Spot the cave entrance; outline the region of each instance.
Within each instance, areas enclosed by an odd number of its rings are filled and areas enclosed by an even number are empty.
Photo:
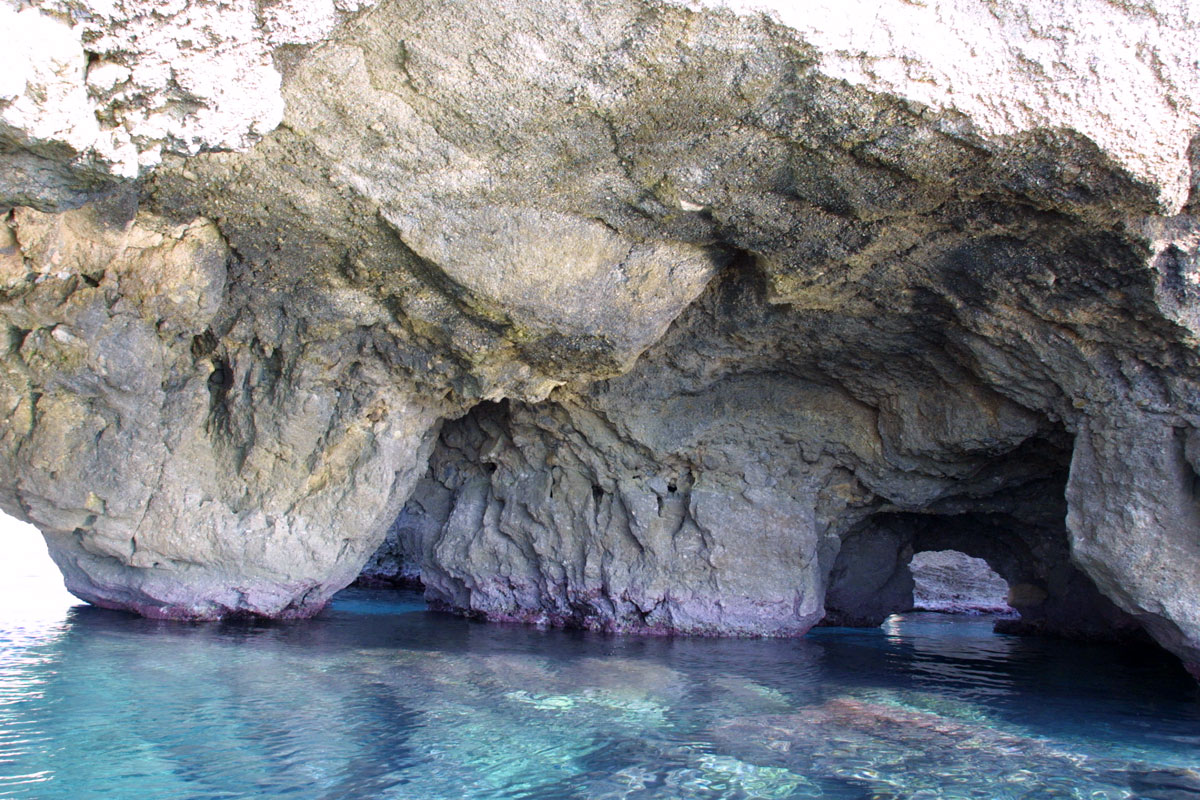
[[[852,526],[840,538],[840,548],[829,567],[825,598],[826,616],[823,624],[865,627],[879,626],[889,615],[931,606],[941,610],[956,610],[960,605],[952,599],[930,602],[914,581],[914,575],[930,576],[927,563],[947,560],[937,554],[951,551],[983,562],[1007,587],[1005,603],[1012,611],[996,620],[996,630],[1008,633],[1044,634],[1076,638],[1112,640],[1138,635],[1142,626],[1101,594],[1091,579],[1073,564],[1067,525],[1066,487],[1074,443],[1065,430],[1055,428],[1007,452],[982,461],[947,492],[924,507],[901,509],[884,507]]]
[[[956,550],[919,551],[912,556],[909,567],[913,580],[913,610],[957,614],[996,614],[1015,615],[1015,611],[1009,604],[1010,587],[1007,581],[990,567],[986,560],[973,557]]]
[[[82,603],[65,589],[62,573],[50,558],[43,536],[34,526],[0,512],[0,588],[0,615],[5,623],[17,624],[24,630],[30,631],[57,624],[64,619],[69,608]]]
[[[465,508],[482,507],[491,488],[491,479],[498,467],[488,454],[497,443],[504,440],[509,426],[510,405],[508,400],[481,402],[459,418],[446,421],[441,427],[426,470],[387,532],[384,540],[361,570],[354,585],[366,588],[393,588],[424,590],[426,577],[422,573],[422,564],[432,561],[432,551],[459,503]],[[457,522],[470,527],[479,520],[457,518]]]
[[[826,615],[822,624],[859,627],[879,626],[888,616],[917,608],[914,575],[911,565],[919,553],[918,569],[936,554],[951,551],[981,561],[1007,585],[1007,604],[1015,613],[997,620],[996,630],[1008,633],[1041,634],[1097,640],[1115,640],[1137,635],[1141,626],[1101,594],[1090,579],[1071,562],[1065,523],[1057,513],[1035,519],[1007,512],[988,511],[945,514],[922,512],[885,512],[875,514],[846,534],[829,576],[826,592]]]

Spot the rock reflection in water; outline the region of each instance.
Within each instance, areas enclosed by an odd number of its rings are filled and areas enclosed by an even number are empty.
[[[1097,657],[1073,696],[1035,677],[1065,673],[1080,651],[998,641],[984,620],[943,630],[914,618],[896,621],[891,631],[826,632],[801,640],[648,639],[478,623],[426,611],[412,594],[356,592],[342,594],[332,610],[314,621],[286,624],[166,624],[93,609],[74,609],[57,635],[6,650],[23,654],[6,662],[5,687],[36,686],[36,691],[7,691],[0,706],[0,796],[49,800],[136,797],[140,800],[206,800],[253,796],[307,800],[502,800],[757,800],[763,798],[1176,798],[1188,796],[1200,723],[1196,694],[1186,675]],[[972,675],[991,676],[988,691],[971,691]]]

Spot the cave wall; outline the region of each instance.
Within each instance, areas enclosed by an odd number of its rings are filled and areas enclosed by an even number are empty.
[[[1200,68],[1191,54],[1198,24],[1182,3],[851,3],[841,13],[783,3],[774,17],[716,4],[461,2],[231,3],[218,19],[132,0],[118,7],[50,1],[0,7],[21,68],[0,84],[1,313],[6,334],[0,377],[0,507],[40,526],[73,591],[90,601],[159,616],[310,615],[355,575],[391,529],[409,540],[431,599],[484,616],[569,622],[607,629],[795,634],[822,618],[839,569],[839,554],[883,547],[863,534],[880,515],[1008,514],[1021,525],[1042,525],[1012,498],[1051,479],[1034,449],[1056,449],[1056,556],[1187,663],[1200,664],[1197,508],[1197,207]]]
[[[497,619],[522,619],[605,629],[786,635],[816,623],[872,626],[912,605],[912,580],[906,564],[914,551],[953,549],[986,559],[1012,586],[1020,620],[1006,621],[1004,630],[1112,640],[1129,637],[1140,625],[1100,594],[1071,560],[1065,491],[1073,444],[1067,429],[985,387],[946,351],[921,349],[904,336],[925,339],[932,331],[897,320],[810,317],[769,301],[763,277],[755,263],[734,264],[629,374],[592,385],[582,394],[558,390],[543,404],[486,404],[445,425],[428,474],[400,519],[389,549],[407,552],[410,573],[422,575],[428,598],[441,605]],[[876,324],[886,330],[886,352],[848,369],[842,343],[868,341]]]
[[[240,268],[215,226],[207,221],[179,225],[139,210],[136,197],[122,194],[56,216],[25,209],[13,212],[7,234],[21,237],[3,258],[7,344],[0,394],[6,412],[0,444],[6,467],[0,505],[38,523],[71,591],[84,599],[153,616],[211,616],[241,611],[283,616],[311,614],[323,606],[329,594],[354,578],[424,468],[441,405],[397,381],[376,357],[374,334],[335,310],[317,287],[294,287],[286,299],[241,305],[238,300],[264,290]],[[308,317],[293,313],[302,297]]]

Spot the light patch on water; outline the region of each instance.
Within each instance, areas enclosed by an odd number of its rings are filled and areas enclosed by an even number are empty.
[[[502,696],[516,702],[526,703],[539,710],[551,710],[555,711],[569,709],[575,707],[575,700],[569,697],[560,695],[556,696],[534,695],[526,691],[519,691],[507,692]]]
[[[28,706],[47,702],[48,683],[51,676],[44,668],[46,660],[39,649],[52,645],[65,633],[68,610],[80,602],[65,590],[60,573],[48,555],[43,538],[37,528],[0,513],[0,680],[0,795],[4,795],[6,786],[19,788],[23,796],[38,797],[45,783],[55,777],[55,771],[19,761],[14,756],[48,744],[41,728],[22,713]]]
[[[61,574],[49,556],[41,533],[33,526],[0,513],[0,582],[5,588],[0,594],[0,617],[4,622],[4,631],[9,636],[37,637],[43,628],[61,623],[70,607],[81,602],[65,589]],[[8,638],[8,643],[19,644],[14,638]],[[12,623],[19,623],[19,631]]]

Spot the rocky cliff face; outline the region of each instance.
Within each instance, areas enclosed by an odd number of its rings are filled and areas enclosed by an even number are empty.
[[[45,1],[2,9],[17,66],[0,86],[0,206],[11,209],[0,235],[0,309],[7,331],[0,375],[0,507],[40,525],[72,591],[90,601],[158,616],[309,615],[354,577],[385,537],[440,604],[494,618],[544,620],[606,629],[795,635],[829,614],[870,621],[904,593],[895,576],[914,551],[949,547],[982,557],[1019,586],[1022,617],[1048,629],[1141,627],[1190,664],[1200,664],[1200,411],[1197,396],[1200,80],[1193,44],[1200,22],[1187,2],[976,2],[783,4],[774,16],[729,6],[624,0],[601,3],[230,2],[220,6]]]

